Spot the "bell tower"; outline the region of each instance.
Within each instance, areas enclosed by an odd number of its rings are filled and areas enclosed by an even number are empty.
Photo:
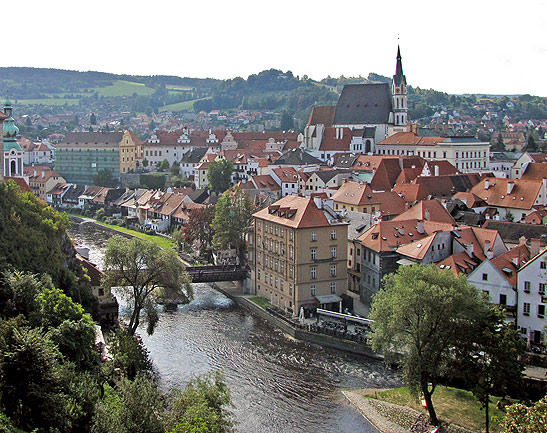
[[[407,123],[408,110],[407,99],[407,84],[405,75],[403,74],[402,59],[400,52],[400,48],[398,45],[395,76],[394,74],[393,78],[392,91],[393,99],[392,103],[393,107],[393,122],[394,126],[401,126],[406,127]]]

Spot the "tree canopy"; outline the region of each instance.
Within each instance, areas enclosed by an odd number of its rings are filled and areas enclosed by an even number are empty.
[[[192,291],[191,282],[182,262],[174,251],[170,249],[162,249],[154,243],[137,238],[126,239],[120,236],[114,236],[108,240],[105,255],[103,284],[106,288],[121,287],[132,311],[129,323],[129,335],[134,335],[139,324],[141,311],[145,311],[148,324],[147,332],[152,335],[158,319],[155,300],[160,295],[170,299],[179,299],[183,302],[189,302],[192,297]]]
[[[219,159],[221,160],[216,160],[211,163],[208,168],[207,177],[209,184],[210,189],[214,192],[218,193],[222,193],[229,189],[231,184],[231,176],[234,169],[233,163],[225,159]]]
[[[402,358],[403,378],[416,395],[423,394],[432,424],[437,425],[438,421],[431,397],[440,378],[452,375],[450,367],[453,361],[453,347],[459,344],[462,336],[472,334],[465,329],[475,329],[479,318],[488,312],[486,300],[479,294],[476,288],[468,283],[464,275],[458,277],[448,270],[440,270],[434,266],[401,266],[396,273],[388,275],[384,281],[384,288],[374,297],[371,309],[370,317],[374,322],[372,337],[373,350],[382,351],[388,356],[398,355]]]
[[[231,248],[235,248],[241,264],[244,262],[246,247],[246,235],[249,228],[252,217],[254,206],[247,192],[236,186],[225,192],[219,199],[215,207],[215,215],[213,221],[213,230],[214,228],[213,243],[214,247],[218,250],[225,250]]]

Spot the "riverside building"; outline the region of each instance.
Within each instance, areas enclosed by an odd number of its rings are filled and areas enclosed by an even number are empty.
[[[318,307],[340,312],[342,305],[342,295],[346,293],[347,285],[346,263],[347,259],[347,223],[340,213],[334,211],[329,201],[318,198],[307,198],[294,195],[288,195],[254,214],[253,228],[249,236],[249,262],[251,269],[251,289],[259,296],[267,298],[271,304],[295,315],[300,314],[304,310],[312,310]]]

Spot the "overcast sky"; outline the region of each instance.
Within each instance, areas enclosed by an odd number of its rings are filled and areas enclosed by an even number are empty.
[[[31,66],[145,75],[168,75],[223,78],[244,77],[271,67],[320,80],[327,76],[367,76],[370,71],[389,76],[394,74],[396,49],[399,38],[407,82],[411,85],[453,93],[533,94],[547,97],[547,0],[496,1],[484,0],[437,1],[405,0],[339,0],[335,1],[281,0],[270,1],[224,0],[156,0],[152,1],[102,0],[87,1],[73,0],[15,0],[3,11],[14,16],[3,20],[3,51],[0,66]]]

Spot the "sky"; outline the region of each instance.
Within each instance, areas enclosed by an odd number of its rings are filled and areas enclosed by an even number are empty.
[[[156,0],[152,1],[98,0],[87,2],[76,0],[11,0],[13,6],[2,10],[15,15],[14,19],[4,21],[2,32],[11,48],[4,42],[0,66],[22,66],[55,68],[85,71],[90,70],[123,74],[227,78],[244,77],[272,67],[319,80],[328,76],[366,76],[371,72],[389,76],[394,75],[397,44],[401,46],[404,71],[409,85],[452,93],[547,95],[547,39],[546,34],[547,0],[496,1],[488,0],[433,1],[425,0],[359,0],[316,1],[300,0],[251,1],[243,0]]]

